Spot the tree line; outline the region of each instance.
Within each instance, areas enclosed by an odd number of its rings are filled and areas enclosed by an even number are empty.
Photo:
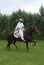
[[[42,5],[39,10],[39,13],[34,13],[33,15],[30,11],[30,13],[28,13],[19,9],[18,11],[14,12],[10,15],[2,15],[4,14],[0,13],[0,39],[6,39],[7,36],[10,32],[15,30],[16,25],[18,22],[19,18],[23,18],[24,19],[24,23],[25,27],[31,26],[30,25],[34,22],[35,22],[39,30],[39,35],[37,34],[34,36],[37,38],[43,39],[44,37],[44,7]]]

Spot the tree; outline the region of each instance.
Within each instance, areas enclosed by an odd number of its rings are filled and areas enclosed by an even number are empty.
[[[40,21],[41,21],[40,25],[40,29],[42,33],[43,38],[44,36],[44,7],[42,5],[39,10],[40,14]]]

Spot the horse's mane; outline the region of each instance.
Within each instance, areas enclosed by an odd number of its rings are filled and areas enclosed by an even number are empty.
[[[29,26],[26,28],[24,29],[28,30],[32,28],[31,24],[30,26]]]

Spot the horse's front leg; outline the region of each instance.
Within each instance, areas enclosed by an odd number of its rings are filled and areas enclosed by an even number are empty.
[[[28,53],[28,42],[26,42],[26,47]]]
[[[33,42],[32,46],[35,46],[36,45],[36,41],[31,41]]]

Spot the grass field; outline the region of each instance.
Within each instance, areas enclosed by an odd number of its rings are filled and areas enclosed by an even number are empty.
[[[11,50],[10,51],[6,49],[7,41],[5,40],[0,40],[0,65],[44,65],[44,40],[37,40],[36,43],[37,43],[35,47],[34,48],[30,42],[29,46],[29,50],[30,51],[26,52],[26,48],[25,43],[17,42],[18,48],[18,50],[15,50],[17,49],[13,46],[15,45],[11,45]]]

